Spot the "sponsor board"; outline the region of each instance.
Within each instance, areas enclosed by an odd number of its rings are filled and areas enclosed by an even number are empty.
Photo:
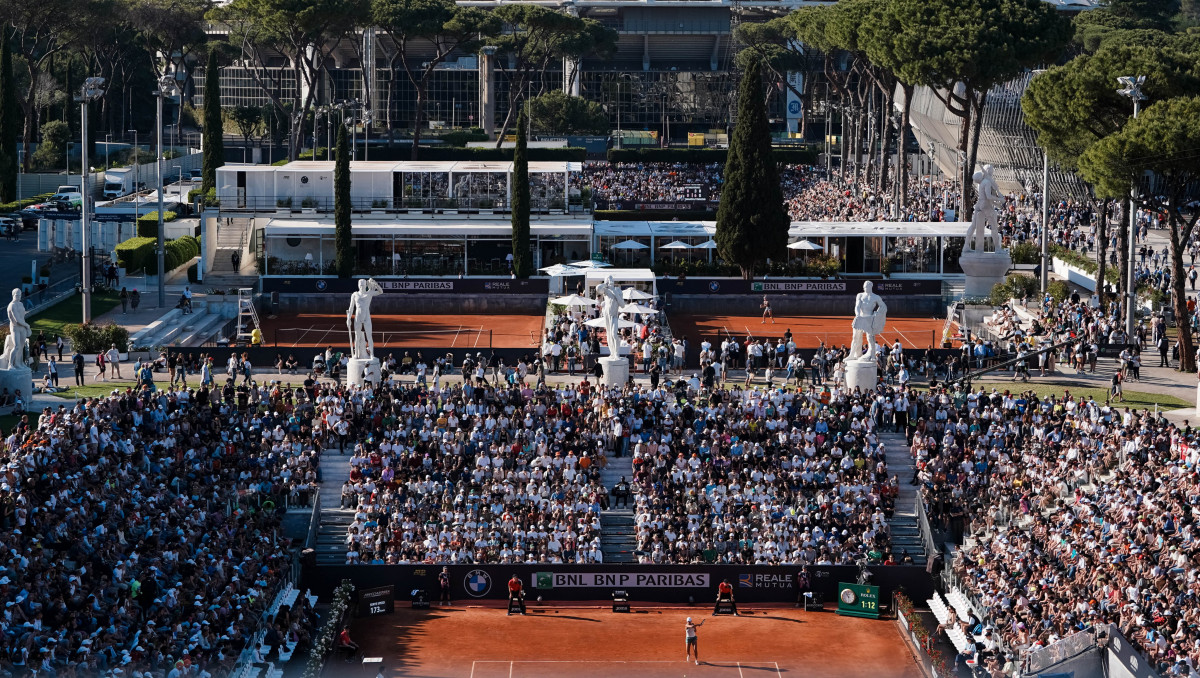
[[[531,587],[544,590],[562,588],[648,588],[709,587],[711,576],[707,573],[667,572],[561,572],[539,571],[531,575]]]
[[[548,281],[544,279],[497,279],[477,278],[455,279],[409,279],[378,277],[376,280],[384,294],[548,294]],[[262,279],[264,292],[303,294],[316,292],[351,293],[357,289],[358,279],[319,278],[315,277],[292,277],[284,278],[266,277]]]
[[[464,579],[464,587],[469,594],[475,597],[483,597],[487,595],[491,588],[491,578],[487,571],[480,569],[476,569],[469,572]]]
[[[794,583],[792,576],[787,574],[769,573],[743,573],[738,575],[738,584],[740,588],[777,589],[789,589],[793,587]]]

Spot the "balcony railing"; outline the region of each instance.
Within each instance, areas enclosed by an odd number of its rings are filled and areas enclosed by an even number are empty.
[[[351,212],[361,214],[395,215],[410,214],[506,214],[511,212],[511,203],[505,198],[479,197],[388,197],[351,197]],[[225,195],[220,197],[220,210],[224,212],[285,213],[333,213],[334,200],[330,197],[293,198],[295,197]],[[531,197],[531,213],[539,214],[591,213],[592,205],[579,198],[565,199],[561,197],[550,197],[535,195]]]

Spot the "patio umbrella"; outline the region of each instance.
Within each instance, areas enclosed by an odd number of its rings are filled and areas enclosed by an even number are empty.
[[[693,246],[693,249],[697,249],[714,250],[718,247],[714,240],[711,239],[697,245]]]
[[[807,261],[808,251],[816,251],[823,250],[823,247],[806,239],[802,239],[787,245],[787,249],[804,251],[804,264],[807,269]]]
[[[623,306],[618,310],[622,313],[638,314],[647,315],[652,315],[657,313],[659,310],[646,305],[634,303],[630,303]]]
[[[653,299],[656,296],[633,288],[625,288],[622,293],[623,299],[630,301]]]
[[[549,266],[538,269],[551,277],[560,277],[582,275],[586,272],[582,269],[560,264]]]
[[[650,246],[634,240],[626,240],[614,244],[611,249],[636,250],[648,249]]]
[[[550,299],[551,304],[567,306],[569,307],[578,306],[583,307],[596,305],[598,302],[592,299],[575,294]]]
[[[690,249],[693,247],[688,244],[681,241],[676,240],[661,246],[660,249],[671,249],[673,250]]]
[[[823,247],[806,239],[803,239],[786,245],[788,249],[810,251],[823,250]]]
[[[604,328],[605,326],[604,318],[594,318],[583,323],[588,327]],[[618,319],[618,325],[619,329],[633,328],[636,327],[636,323],[623,319]]]
[[[612,264],[602,261],[584,260],[582,261],[572,262],[566,265],[586,270],[587,269],[594,269],[607,268],[612,266]]]

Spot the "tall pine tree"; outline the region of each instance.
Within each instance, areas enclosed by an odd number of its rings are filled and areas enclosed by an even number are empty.
[[[724,171],[725,177],[717,213],[716,241],[719,254],[723,259],[740,267],[744,279],[751,280],[755,263],[785,253],[790,222],[784,203],[777,166],[774,160],[761,80],[761,65],[756,61],[748,66],[740,85],[737,122],[731,138]]]
[[[220,72],[215,48],[209,52],[205,76],[203,123],[204,144],[202,174],[202,191],[206,192],[215,187],[216,169],[224,164],[223,138],[224,134],[221,105]]]
[[[13,74],[11,49],[8,41],[9,35],[7,25],[0,30],[0,98],[0,202],[10,202],[17,199],[18,156],[16,143],[20,130],[21,124],[16,93],[16,85]]]
[[[346,128],[343,124],[339,126],[336,145],[334,187],[335,249],[335,270],[338,278],[350,278],[354,272],[355,256],[352,240],[350,159]]]
[[[517,138],[514,151],[511,222],[513,255],[513,271],[518,278],[528,278],[532,273],[532,263],[530,255],[530,189],[528,171],[527,146],[527,123],[526,114],[523,109],[519,115],[517,125]]]

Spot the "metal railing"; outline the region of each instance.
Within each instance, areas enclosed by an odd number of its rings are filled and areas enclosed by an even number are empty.
[[[320,489],[316,488],[312,493],[311,500],[313,504],[309,527],[304,546],[305,550],[315,548],[318,531],[319,532],[321,513],[321,504]]]
[[[936,556],[941,554],[941,550],[938,549],[932,535],[932,529],[925,506],[925,502],[918,489],[918,494],[916,502],[917,512],[917,522],[924,547],[926,551],[927,562],[931,562]]]

